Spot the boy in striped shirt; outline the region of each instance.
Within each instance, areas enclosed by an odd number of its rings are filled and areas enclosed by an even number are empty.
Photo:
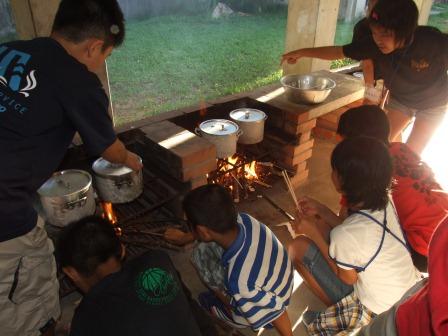
[[[245,213],[238,214],[230,196],[223,187],[216,185],[205,185],[190,192],[184,199],[184,209],[194,237],[201,241],[193,253],[192,259],[202,279],[212,291],[200,295],[199,301],[209,312],[236,327],[250,327],[255,330],[273,326],[283,336],[292,336],[291,324],[286,310],[292,293],[293,283],[293,267],[286,250],[273,233],[266,226]]]

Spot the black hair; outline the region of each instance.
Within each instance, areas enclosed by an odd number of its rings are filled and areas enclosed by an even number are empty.
[[[183,207],[189,223],[195,228],[197,225],[201,225],[219,233],[225,233],[237,227],[237,213],[231,197],[229,193],[224,187],[214,184],[208,184],[195,189],[189,192],[186,196],[183,202]]]
[[[112,257],[114,257],[120,260],[122,249],[119,239],[116,235],[113,227],[107,220],[97,216],[89,216],[67,226],[62,232],[58,242],[57,255],[61,267],[71,266],[79,273],[87,277],[93,275],[98,267]]]
[[[384,111],[378,105],[363,105],[358,107],[352,108],[343,113],[340,118],[337,129],[337,133],[345,138],[349,138],[357,136],[363,136],[372,137],[381,141],[387,145],[389,141],[390,128],[389,121]]]
[[[373,211],[383,209],[387,206],[389,199],[389,194],[392,178],[392,161],[388,149],[385,144],[376,139],[368,137],[352,137],[344,140],[337,145],[333,151],[331,158],[331,164],[332,168],[337,174],[341,189],[347,200],[348,204],[353,206],[360,205],[362,209],[368,209]]]
[[[104,41],[103,50],[111,46],[116,47],[120,46],[124,39],[125,34],[124,17],[117,0],[62,0],[56,15],[53,25],[53,32],[56,32],[68,40],[74,43],[79,43],[84,41],[89,38],[96,38]]]
[[[390,30],[394,31],[396,40],[402,41],[407,45],[412,42],[413,35],[418,25],[418,8],[413,0],[379,0],[373,8],[368,18],[371,25],[378,25]]]

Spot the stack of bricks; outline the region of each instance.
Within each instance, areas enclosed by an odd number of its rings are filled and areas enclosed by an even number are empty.
[[[313,130],[313,134],[316,138],[328,140],[334,143],[338,143],[339,139],[336,132],[339,122],[341,115],[351,108],[357,107],[362,105],[363,103],[362,99],[361,99],[337,109],[333,111],[318,118],[315,129]]]
[[[274,159],[283,167],[284,167],[294,175],[291,179],[293,186],[297,186],[306,180],[309,174],[308,161],[311,157],[314,144],[314,140],[311,136],[312,131],[316,124],[316,119],[308,119],[308,114],[297,114],[285,111],[279,113],[272,113],[268,115],[267,124],[267,129],[265,133],[264,145],[271,149],[271,153]],[[273,131],[269,132],[270,128],[278,132]]]
[[[169,121],[165,120],[141,127],[140,129],[143,133],[142,139],[146,148],[151,154],[150,162],[156,165],[171,176],[182,182],[189,184],[189,188],[193,189],[207,183],[206,174],[216,170],[216,149],[214,145],[191,132]]]

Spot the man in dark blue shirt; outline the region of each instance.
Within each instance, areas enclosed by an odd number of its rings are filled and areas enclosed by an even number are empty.
[[[32,205],[32,198],[36,191],[57,168],[77,131],[80,135],[91,156],[102,156],[109,161],[123,164],[135,170],[141,169],[141,164],[135,154],[128,151],[115,135],[111,119],[108,114],[108,99],[95,72],[99,70],[113,49],[121,44],[124,38],[124,22],[123,15],[116,0],[107,1],[95,0],[62,0],[55,19],[51,37],[0,44],[0,156],[2,160],[0,178],[0,312],[1,335],[35,335],[51,333],[53,322],[59,315],[58,287],[54,269],[53,247],[45,232],[37,222],[37,214]]]

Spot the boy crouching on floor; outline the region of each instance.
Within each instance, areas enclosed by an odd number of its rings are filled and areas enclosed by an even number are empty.
[[[200,294],[199,299],[202,306],[213,315],[238,328],[250,327],[255,330],[265,327],[275,327],[281,336],[292,336],[291,324],[286,310],[293,290],[293,267],[286,250],[268,227],[246,214],[237,212],[230,196],[222,186],[209,184],[191,191],[184,200],[184,209],[194,237],[202,242],[193,250],[192,261],[203,281],[212,291]]]

